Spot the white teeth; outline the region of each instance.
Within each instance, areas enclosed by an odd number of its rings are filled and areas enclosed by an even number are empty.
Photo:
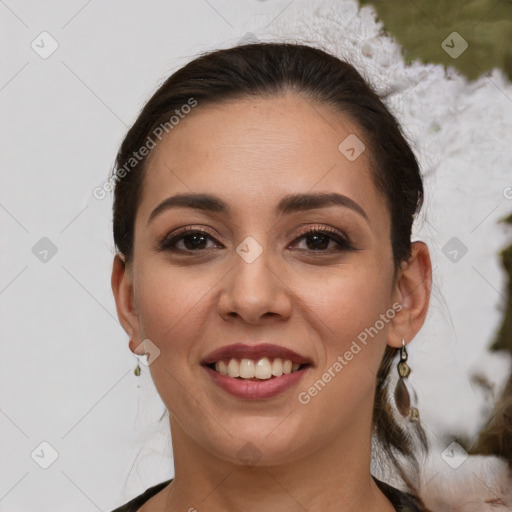
[[[271,378],[272,374],[272,367],[270,362],[268,358],[265,358],[258,360],[258,361],[255,367],[255,377],[259,379],[267,379]]]
[[[217,371],[223,375],[227,375],[228,373],[228,367],[225,363],[224,361],[220,361],[216,363],[215,367],[216,371]]]
[[[275,358],[272,364],[272,375],[280,377],[283,373],[283,363],[282,359],[278,358]]]
[[[227,373],[229,377],[239,377],[240,375],[240,363],[235,359],[231,359],[229,362],[227,369],[228,373]]]
[[[233,358],[229,360],[228,364],[224,361],[219,361],[215,363],[215,370],[222,375],[227,375],[234,378],[238,377],[247,379],[256,378],[262,380],[267,380],[273,377],[280,377],[284,374],[289,374],[298,371],[301,365],[298,363],[294,363],[290,360],[284,360],[280,358],[276,358],[271,362],[269,358],[264,357],[257,360],[253,360],[246,358],[239,360]]]
[[[254,378],[255,374],[255,365],[253,361],[249,359],[243,359],[241,360],[239,368],[240,368],[239,374],[241,374],[239,376],[243,378]]]

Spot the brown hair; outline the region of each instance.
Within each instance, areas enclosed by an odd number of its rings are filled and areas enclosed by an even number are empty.
[[[133,256],[134,223],[144,180],[146,157],[137,160],[127,173],[126,164],[162,125],[169,124],[170,117],[193,99],[200,106],[239,98],[256,97],[271,97],[291,91],[316,102],[330,105],[336,110],[350,117],[361,128],[370,151],[371,167],[374,182],[385,198],[391,217],[391,240],[395,274],[401,263],[410,257],[412,223],[423,202],[423,185],[418,163],[397,121],[374,91],[353,66],[320,49],[300,44],[284,43],[254,43],[211,52],[201,55],[171,75],[160,87],[147,103],[124,139],[117,156],[113,177],[116,181],[114,194],[113,217],[114,242],[129,263]],[[374,427],[377,438],[410,490],[414,492],[414,487],[396,458],[403,457],[417,467],[414,455],[414,444],[409,434],[395,422],[387,397],[386,379],[397,350],[387,346],[378,374],[374,410]],[[421,426],[417,424],[422,447],[426,449],[427,445]],[[123,177],[118,171],[124,168]]]

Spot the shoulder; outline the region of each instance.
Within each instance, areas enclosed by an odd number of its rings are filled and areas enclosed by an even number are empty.
[[[159,492],[173,480],[171,479],[160,483],[148,488],[145,492],[126,503],[112,512],[137,512],[140,507],[145,504],[148,500]]]
[[[374,477],[374,480],[381,490],[391,502],[398,512],[422,512],[424,510],[413,496],[407,493],[403,492],[380,480]],[[148,500],[159,492],[172,481],[172,478],[149,488],[143,493],[111,512],[137,512],[139,508],[143,506]]]
[[[373,477],[374,481],[389,500],[395,508],[397,512],[424,512],[425,510],[417,498],[390,485]]]
[[[431,510],[458,510],[465,512],[476,510],[480,512],[502,511],[512,512],[512,463],[495,456],[471,455],[457,460],[456,471],[440,457],[430,457],[423,466],[419,481],[420,497],[427,507]]]

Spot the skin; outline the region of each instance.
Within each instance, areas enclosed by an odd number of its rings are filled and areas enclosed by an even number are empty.
[[[386,344],[396,347],[413,339],[425,320],[430,295],[431,265],[428,248],[423,242],[413,242],[411,259],[394,272],[390,239],[390,217],[383,195],[376,189],[370,173],[368,147],[355,161],[349,161],[337,148],[350,133],[365,141],[359,127],[344,115],[290,93],[279,97],[228,101],[221,104],[198,107],[175,127],[151,153],[136,219],[133,260],[127,263],[120,253],[113,259],[112,284],[119,318],[130,339],[130,350],[143,355],[143,339],[150,339],[161,352],[149,367],[158,392],[169,410],[175,465],[175,480],[144,505],[140,511],[264,511],[394,511],[393,507],[370,477],[371,424],[376,375]],[[288,347],[310,358],[314,365],[296,386],[275,397],[256,401],[233,397],[214,385],[200,363],[208,353],[222,346],[248,340],[253,344],[267,342]],[[403,307],[307,405],[299,403],[297,393],[308,390],[366,328],[374,324],[396,302]],[[275,216],[274,208],[286,194],[336,192],[352,199],[365,211],[368,220],[351,208],[337,205]],[[231,215],[182,207],[165,210],[148,224],[151,211],[170,195],[193,192],[214,194],[228,204]],[[176,242],[181,254],[155,249],[162,238],[188,225],[209,232],[198,250],[189,237]],[[298,233],[302,227],[336,230],[348,237],[355,250],[338,249],[336,240],[322,237],[321,249],[315,250],[315,237]],[[248,235],[260,243],[262,254],[248,264],[235,250]],[[255,464],[244,464],[236,454],[247,443],[254,445],[260,458]]]

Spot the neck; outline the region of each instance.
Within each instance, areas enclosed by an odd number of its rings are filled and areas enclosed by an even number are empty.
[[[178,423],[171,420],[175,470],[175,476],[168,492],[165,511],[175,510],[221,512],[227,510],[253,512],[264,510],[279,510],[285,512],[304,510],[311,512],[341,511],[394,512],[394,508],[374,482],[370,474],[371,442],[370,432],[360,429],[339,437],[332,443],[327,443],[310,451],[306,456],[278,465],[258,465],[246,466],[219,459],[193,441],[180,427]]]

